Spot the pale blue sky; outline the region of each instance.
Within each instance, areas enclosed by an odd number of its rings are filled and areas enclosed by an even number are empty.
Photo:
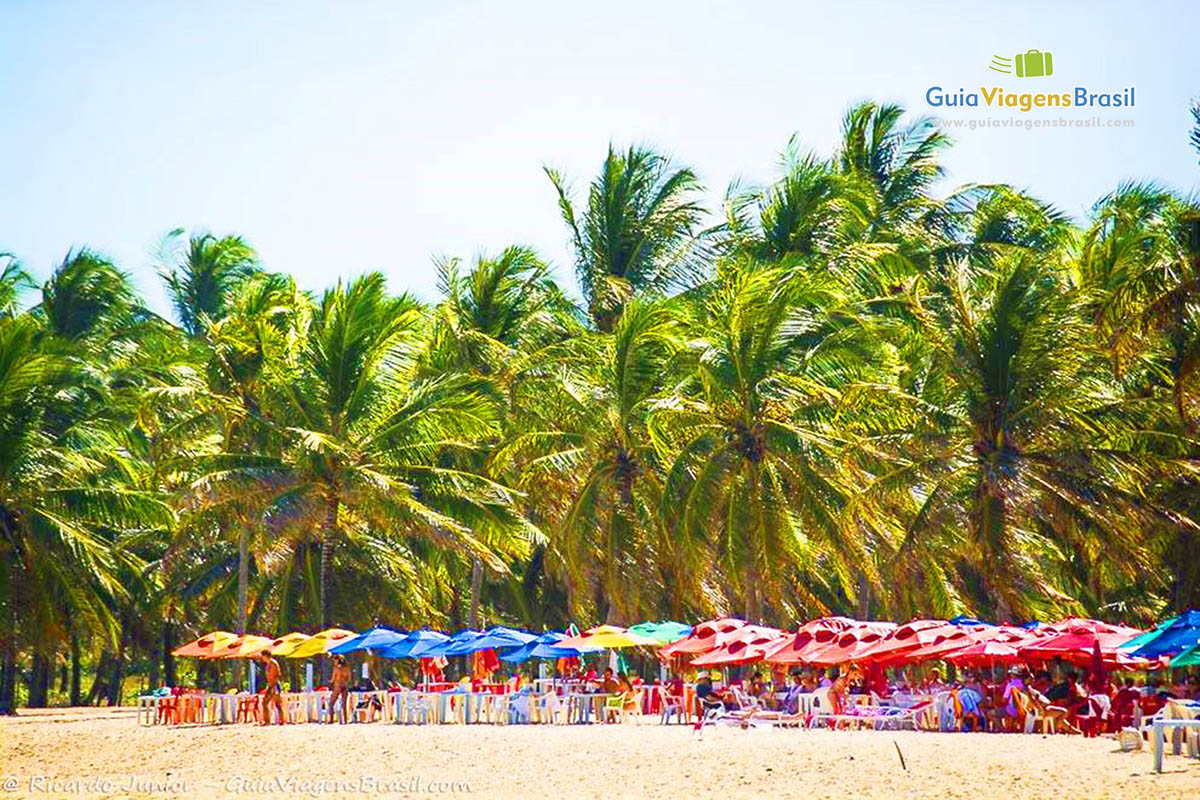
[[[896,101],[924,114],[927,87],[1035,86],[986,71],[990,57],[1036,48],[1054,52],[1056,75],[1037,84],[1039,90],[1138,88],[1133,130],[1070,131],[954,130],[957,145],[946,158],[951,182],[1008,180],[1080,216],[1095,199],[1125,179],[1152,178],[1189,191],[1200,184],[1200,167],[1187,142],[1187,98],[1200,93],[1199,3],[1064,2],[943,3],[895,2],[518,2],[44,2],[0,1],[0,243],[42,278],[72,245],[89,244],[118,260],[161,311],[166,302],[150,265],[149,249],[173,226],[193,226],[246,235],[271,269],[290,271],[310,290],[371,268],[385,271],[392,287],[434,297],[432,254],[472,255],[517,242],[535,246],[569,278],[567,241],[542,164],[557,166],[585,186],[611,141],[650,143],[697,169],[715,206],[730,179],[769,180],[779,152],[793,132],[819,152],[831,151],[847,104],[865,98]]]

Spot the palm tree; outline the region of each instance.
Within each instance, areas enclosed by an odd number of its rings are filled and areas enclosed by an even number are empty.
[[[1090,312],[1120,376],[1135,359],[1151,357],[1154,348],[1165,342],[1169,354],[1166,359],[1178,418],[1191,432],[1196,432],[1196,404],[1200,402],[1200,322],[1196,315],[1200,298],[1200,244],[1193,229],[1200,229],[1200,206],[1152,184],[1125,184],[1096,204],[1091,225],[1084,234],[1080,254],[1081,278],[1091,293]]]
[[[256,252],[239,237],[197,233],[185,238],[182,228],[169,233],[160,250],[160,271],[182,326],[207,369],[208,389],[215,399],[212,409],[220,413],[221,454],[258,453],[266,446],[267,433],[260,412],[263,390],[262,377],[268,361],[284,358],[301,304],[298,291],[290,277],[258,270]],[[201,502],[206,513],[192,518],[192,524],[214,524],[223,531],[233,526],[237,531],[238,550],[237,631],[244,634],[247,623],[251,533],[261,528],[263,495],[238,489],[220,497],[206,496]],[[207,487],[222,474],[221,459],[217,459],[217,473],[209,474],[204,467],[214,461],[210,459],[199,465],[198,486]]]
[[[782,175],[776,182],[765,188],[744,190],[736,183],[727,190],[727,221],[725,231],[731,251],[764,261],[830,259],[837,251],[862,237],[869,222],[870,196],[865,195],[854,172],[843,172],[833,163],[801,150],[798,140],[792,137],[781,159]]]
[[[930,119],[922,117],[902,127],[905,109],[899,105],[865,102],[850,108],[843,121],[842,142],[836,158],[842,173],[860,180],[874,191],[869,219],[871,239],[883,239],[903,233],[937,205],[930,195],[932,187],[944,175],[938,157],[950,142]]]
[[[519,431],[495,456],[494,467],[501,470],[515,464],[522,487],[551,486],[550,492],[564,498],[561,507],[552,512],[551,546],[565,567],[572,611],[582,614],[589,598],[585,589],[593,586],[598,615],[610,621],[628,621],[637,611],[645,582],[662,578],[652,567],[656,555],[667,558],[654,512],[660,504],[662,472],[644,428],[650,402],[667,386],[665,379],[683,345],[680,311],[665,301],[630,299],[611,333],[586,335],[565,346],[556,357],[564,365],[553,386],[543,385],[541,427]],[[684,588],[675,586],[669,594],[681,596]]]
[[[880,472],[856,502],[865,507],[885,499],[910,506],[896,548],[897,582],[922,583],[927,591],[942,594],[946,603],[993,610],[999,619],[1052,613],[1079,588],[1067,594],[1055,566],[1079,557],[1094,567],[1102,562],[1131,581],[1148,561],[1139,532],[1147,522],[1171,519],[1143,490],[1179,463],[1167,455],[1150,455],[1145,445],[1156,439],[1142,402],[1116,393],[1081,313],[1085,294],[1072,287],[1057,252],[1013,252],[985,266],[959,263],[943,301],[930,301],[927,335],[930,353],[905,414],[909,428],[876,438],[873,444],[894,447],[893,469]],[[960,520],[967,524],[965,539],[955,530]],[[1097,584],[1091,587],[1101,604],[1104,590]],[[1088,568],[1088,580],[1098,580],[1100,571]]]
[[[10,254],[0,252],[0,316],[10,317],[17,313],[19,300],[21,293],[33,285],[32,280],[15,257]]]
[[[1189,140],[1193,148],[1200,154],[1200,100],[1193,100],[1189,108],[1193,121],[1193,126],[1189,136]]]
[[[646,148],[632,147],[621,153],[610,146],[599,175],[590,186],[585,208],[577,212],[562,174],[552,169],[545,169],[558,194],[560,210],[570,230],[575,251],[576,273],[590,315],[598,330],[611,332],[628,298],[642,291],[658,292],[692,282],[698,266],[694,258],[703,210],[697,198],[702,189],[691,169],[674,167],[669,158]]]
[[[475,473],[444,465],[448,455],[466,453],[499,432],[496,409],[471,378],[448,374],[429,380],[413,381],[413,368],[423,326],[422,308],[408,296],[389,297],[381,274],[372,273],[326,292],[310,323],[294,371],[280,376],[281,414],[288,420],[293,443],[280,466],[289,478],[273,509],[277,526],[294,531],[320,530],[319,621],[326,626],[332,618],[331,568],[335,549],[343,540],[358,541],[369,534],[400,540],[424,536],[478,555],[499,572],[506,568],[494,551],[483,544],[475,532],[507,531],[506,545],[519,551],[530,526],[512,509],[513,493]]]
[[[55,396],[79,380],[79,369],[42,348],[38,324],[29,314],[0,321],[0,495],[0,601],[7,630],[0,673],[0,709],[12,712],[18,637],[30,643],[35,653],[35,671],[48,676],[49,655],[65,627],[62,614],[67,609],[75,625],[85,621],[110,638],[117,632],[109,604],[124,591],[116,579],[117,569],[127,557],[113,543],[122,530],[170,527],[173,512],[154,495],[126,488],[104,479],[105,439],[98,420],[83,419],[77,428],[48,423],[46,412]],[[33,701],[44,705],[44,694]]]
[[[225,316],[237,285],[256,269],[257,254],[238,236],[217,237],[210,233],[194,233],[186,238],[184,229],[176,229],[168,234],[159,248],[159,273],[166,284],[181,325],[187,334],[194,337],[202,334],[206,323]]]
[[[51,332],[56,336],[78,345],[80,339],[99,334],[129,334],[140,308],[140,303],[127,275],[118,270],[109,260],[85,247],[69,253],[43,287],[40,309]]]
[[[531,370],[539,370],[547,348],[579,328],[570,305],[553,282],[549,268],[531,249],[512,245],[494,259],[480,258],[465,275],[456,259],[439,263],[440,287],[444,300],[433,310],[432,329],[422,360],[421,374],[435,375],[454,370],[476,376],[504,408],[500,421],[504,440],[519,433],[518,386]],[[468,626],[479,627],[479,607],[484,575],[482,559],[472,557]],[[487,475],[486,452],[475,453],[469,468]]]
[[[841,581],[847,574],[846,564],[865,564],[861,540],[838,524],[847,489],[839,485],[831,460],[838,443],[829,426],[833,404],[841,390],[870,367],[870,336],[847,309],[836,285],[827,276],[790,273],[784,269],[742,262],[724,266],[722,276],[709,296],[700,323],[700,352],[696,373],[684,385],[680,396],[657,404],[649,427],[664,458],[672,460],[661,505],[664,521],[685,551],[710,546],[729,576],[735,576],[748,619],[761,619],[768,599],[782,617],[782,588],[791,565],[807,571],[820,558],[828,561]],[[802,599],[810,607],[820,602],[810,595]],[[853,587],[843,579],[845,593],[853,596]],[[807,592],[799,582],[793,588]]]
[[[238,480],[224,480],[231,463],[264,456],[280,456],[284,439],[268,416],[269,375],[295,354],[297,329],[308,306],[290,278],[283,275],[253,271],[228,290],[229,296],[223,300],[226,315],[215,319],[205,316],[203,332],[192,344],[203,352],[205,397],[202,402],[218,425],[215,447],[197,452],[190,466],[194,479],[188,496],[194,507],[181,534],[192,537],[212,528],[237,531],[237,628],[244,633],[248,622],[250,570],[252,560],[251,545],[253,538],[265,549],[262,520],[272,491],[271,480],[265,473],[237,472]]]

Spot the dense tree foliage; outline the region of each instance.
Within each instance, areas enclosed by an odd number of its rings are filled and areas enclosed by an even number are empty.
[[[327,627],[512,624],[535,627],[740,614],[780,626],[831,612],[897,618],[964,613],[1008,620],[1080,614],[1145,623],[1200,600],[1200,212],[1195,201],[1152,183],[1121,184],[1081,221],[1001,184],[941,191],[944,134],[894,106],[866,103],[849,110],[837,152],[819,156],[789,142],[774,183],[728,187],[723,208],[705,209],[696,175],[649,148],[611,149],[581,202],[558,172],[547,171],[575,253],[578,303],[533,250],[515,245],[492,257],[439,263],[441,298],[430,304],[388,289],[382,274],[369,273],[309,296],[287,276],[263,271],[253,248],[240,237],[174,230],[163,243],[158,268],[173,306],[173,321],[149,312],[124,273],[92,249],[72,250],[39,290],[13,256],[0,263],[0,707],[46,703],[54,686],[73,702],[117,698],[131,670],[153,683],[175,679],[171,647],[207,629],[269,632]]]

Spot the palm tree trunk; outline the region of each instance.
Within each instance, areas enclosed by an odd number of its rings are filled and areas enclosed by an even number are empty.
[[[325,530],[321,540],[319,575],[321,611],[321,630],[330,627],[331,609],[331,597],[328,583],[331,564],[333,541],[337,526],[338,500],[335,495],[329,501]],[[320,662],[320,672],[323,683],[329,679],[330,667],[327,658],[321,657]]]
[[[124,678],[126,649],[129,642],[127,621],[122,620],[122,634],[116,656],[113,662],[112,676],[107,688],[106,696],[109,705],[114,707],[120,704],[122,689]]]
[[[15,658],[6,650],[0,660],[0,715],[12,715],[16,714],[15,699],[16,665]]]
[[[328,579],[331,566],[333,539],[336,530],[337,522],[338,502],[336,498],[331,498],[328,503],[327,516],[325,527],[321,542],[319,573],[319,590],[321,607],[320,614],[321,629],[326,629],[330,625],[331,607],[331,597],[329,593]]]
[[[16,695],[16,647],[17,613],[15,592],[10,589],[3,602],[7,607],[4,616],[7,630],[4,638],[3,651],[0,655],[0,715],[15,715],[16,711],[15,699]],[[7,584],[10,588],[16,586],[16,568],[11,562],[6,566],[9,571]],[[6,536],[8,540],[8,527],[6,519],[3,523]]]
[[[869,581],[865,573],[861,571],[858,576],[858,593],[857,616],[859,620],[869,620],[871,597],[871,589]]]
[[[176,668],[174,656],[171,652],[174,648],[173,625],[169,620],[164,620],[162,628],[163,668],[163,680],[165,686],[172,687],[176,686]]]
[[[482,588],[483,570],[481,561],[477,555],[472,557],[471,594],[470,599],[468,628],[478,630],[480,597]]]
[[[249,540],[249,529],[248,525],[242,525],[239,535],[238,548],[238,585],[237,589],[238,605],[238,626],[237,631],[239,635],[244,635],[246,631],[247,615]]]
[[[1006,566],[1003,562],[1006,558],[1004,538],[1006,534],[1006,505],[998,490],[994,490],[985,482],[981,482],[976,490],[976,507],[972,515],[973,519],[975,544],[980,552],[979,572],[985,593],[991,596],[997,622],[1011,622],[1012,610],[1004,587]]]
[[[74,706],[80,705],[81,695],[81,658],[78,631],[72,630],[70,645],[70,674],[69,705]]]
[[[45,653],[38,652],[34,654],[28,689],[28,706],[32,708],[44,708],[47,704],[51,674],[49,657]]]
[[[99,705],[112,663],[112,655],[106,648],[101,654],[95,672],[92,685],[86,700],[86,705]],[[202,662],[198,668],[203,666]]]
[[[249,526],[243,522],[240,527],[238,541],[238,583],[237,588],[238,618],[237,633],[243,636],[246,632],[247,614],[249,539]],[[235,684],[241,687],[244,671],[244,659],[236,659],[235,674]]]
[[[757,624],[761,622],[761,595],[759,591],[759,572],[756,564],[752,560],[747,570],[745,593],[745,617],[746,621]]]

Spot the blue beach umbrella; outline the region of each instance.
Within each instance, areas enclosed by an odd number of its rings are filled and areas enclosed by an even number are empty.
[[[490,649],[496,650],[520,647],[536,640],[536,636],[527,632],[501,626],[491,628],[482,635],[447,650],[446,655],[465,655],[479,651]]]
[[[588,652],[597,652],[603,648],[584,648],[580,649],[557,647],[556,643],[566,638],[566,634],[557,632],[546,632],[533,641],[526,644],[501,656],[501,660],[514,663],[519,663],[532,658],[550,659],[555,658],[576,656]]]
[[[468,649],[464,650],[472,642],[484,636],[484,632],[467,629],[456,632],[446,641],[434,646],[423,654],[428,657],[439,656],[449,657],[463,655],[472,651]]]
[[[1179,617],[1172,617],[1162,622],[1152,630],[1142,633],[1119,646],[1119,649],[1125,649],[1134,650],[1154,640],[1179,619]]]
[[[376,650],[385,648],[398,643],[405,639],[407,633],[380,626],[376,626],[332,648],[328,652],[336,654],[345,654],[365,650]]]
[[[450,637],[443,633],[427,629],[421,629],[410,633],[400,641],[381,650],[378,655],[388,658],[414,658],[423,657],[427,651],[439,644],[448,641]]]
[[[974,618],[963,615],[959,615],[947,621],[951,624],[958,626],[964,626],[990,625],[993,623],[988,623]]]
[[[1200,643],[1200,608],[1186,611],[1154,637],[1129,654],[1133,657],[1156,658],[1163,655],[1175,655]]]

